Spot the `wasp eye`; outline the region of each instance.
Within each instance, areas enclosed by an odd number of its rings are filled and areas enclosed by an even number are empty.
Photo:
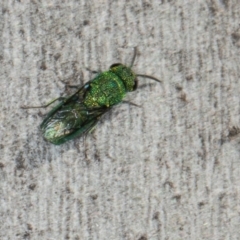
[[[110,67],[110,69],[114,67],[116,67],[122,65],[121,63],[114,63],[116,64],[112,64]]]

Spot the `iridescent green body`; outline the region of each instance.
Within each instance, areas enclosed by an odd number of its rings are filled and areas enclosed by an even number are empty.
[[[106,71],[99,74],[92,80],[88,82],[77,90],[74,94],[64,99],[48,113],[40,126],[42,132],[45,139],[50,142],[57,145],[61,144],[69,140],[87,133],[95,126],[101,116],[105,113],[112,107],[122,101],[127,92],[134,91],[136,87],[136,75],[131,69],[131,68],[121,64],[115,64],[110,67],[109,71]]]
[[[137,76],[149,78],[155,81],[162,82],[156,78],[148,75],[138,74],[134,73],[131,68],[133,65],[137,51],[136,46],[134,49],[134,55],[130,67],[128,67],[122,64],[113,64],[108,71],[99,73],[96,77],[82,86],[73,94],[67,97],[63,98],[62,97],[54,100],[48,104],[43,106],[23,106],[22,108],[28,109],[29,108],[43,108],[47,107],[57,100],[61,102],[51,110],[41,124],[40,128],[45,139],[50,142],[57,145],[61,144],[78,136],[81,136],[88,133],[95,126],[102,115],[108,111],[115,105],[122,102],[127,92],[135,91],[137,87]]]

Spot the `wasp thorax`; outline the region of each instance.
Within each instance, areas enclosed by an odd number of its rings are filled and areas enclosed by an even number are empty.
[[[125,87],[127,92],[134,91],[135,89],[134,87],[136,83],[135,84],[136,75],[131,69],[131,68],[126,66],[122,64],[114,64],[110,67],[110,71],[117,75],[122,81]]]

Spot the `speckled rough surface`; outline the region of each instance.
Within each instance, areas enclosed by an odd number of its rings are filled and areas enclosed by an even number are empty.
[[[240,240],[240,105],[240,4],[238,0],[163,1],[159,0],[109,1],[56,1],[51,0],[33,1],[2,0],[0,19],[0,172],[0,240],[31,239],[136,240],[206,240]],[[127,96],[127,100],[142,106],[140,108],[125,103],[120,105],[104,116],[93,133],[85,139],[77,139],[60,146],[54,146],[44,141],[38,128],[47,109],[20,109],[20,105],[36,105],[43,104],[63,94],[65,90],[64,83],[77,84],[83,83],[94,77],[85,67],[95,70],[106,70],[111,64],[119,62],[130,64],[134,46],[138,46],[138,54],[134,68],[135,72],[153,75],[162,80],[163,85],[143,78],[139,80],[139,89]]]

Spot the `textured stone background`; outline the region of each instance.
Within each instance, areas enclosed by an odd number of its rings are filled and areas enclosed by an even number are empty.
[[[84,1],[59,1],[55,0],[29,1],[1,0],[0,41],[0,140],[0,239],[66,239],[161,240],[240,239],[240,129],[240,109],[239,105],[240,95],[240,4],[238,0],[186,0],[170,1],[165,0],[119,1],[104,0]],[[86,82],[94,76],[85,69],[105,70],[115,62],[131,63],[134,45],[138,47],[138,55],[134,68],[135,72],[153,75],[162,80],[163,84],[140,78],[140,88],[135,92],[129,94],[127,100],[139,104],[140,108],[125,104],[120,105],[104,116],[94,132],[84,140],[80,138],[57,147],[44,141],[38,128],[47,109],[20,110],[20,105],[38,105],[46,103],[65,92],[65,83],[77,84]]]

